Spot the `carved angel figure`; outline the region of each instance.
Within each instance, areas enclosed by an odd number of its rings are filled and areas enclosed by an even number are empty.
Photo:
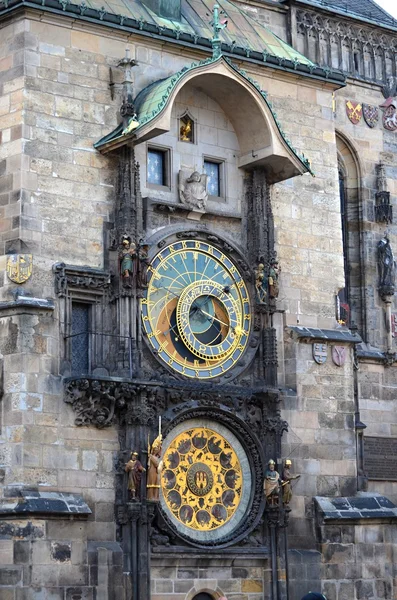
[[[195,171],[189,176],[185,176],[187,175],[186,171],[181,170],[179,174],[179,183],[180,201],[191,209],[195,209],[204,210],[205,208],[208,197],[207,186],[207,175]]]

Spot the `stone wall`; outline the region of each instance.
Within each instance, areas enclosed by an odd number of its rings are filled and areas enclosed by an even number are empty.
[[[0,600],[93,600],[101,598],[108,600],[124,600],[121,548],[115,543],[87,543],[88,531],[85,523],[67,520],[33,519],[4,520],[0,526]]]
[[[152,600],[192,600],[195,594],[206,592],[216,597],[225,596],[230,600],[268,600],[270,596],[270,568],[269,561],[257,558],[231,557],[224,556],[206,557],[183,555],[179,557],[169,556],[163,558],[153,557],[151,574],[152,584]]]
[[[320,527],[321,532],[322,568],[321,567],[322,589],[328,600],[384,600],[394,598],[397,580],[395,564],[397,532],[396,525],[368,522],[370,523],[324,525]]]
[[[395,425],[397,376],[395,367],[385,366],[380,353],[387,350],[386,336],[385,305],[380,298],[378,290],[377,245],[387,228],[393,249],[397,247],[397,236],[395,226],[376,222],[374,212],[376,185],[376,164],[384,163],[388,189],[391,193],[392,205],[397,191],[395,180],[396,160],[395,134],[384,129],[382,123],[382,112],[379,108],[379,123],[371,130],[362,118],[358,125],[353,125],[349,120],[346,113],[346,100],[365,102],[378,107],[384,100],[380,87],[351,81],[347,87],[337,93],[336,129],[344,136],[344,145],[340,145],[342,164],[347,165],[354,163],[358,178],[355,184],[354,179],[348,183],[349,192],[356,200],[356,212],[348,211],[348,225],[351,244],[361,248],[352,264],[351,277],[356,290],[352,300],[352,320],[356,323],[365,343],[363,350],[369,353],[367,357],[359,358],[358,381],[358,400],[361,420],[367,427],[363,435],[386,437],[395,437],[396,433]],[[392,481],[369,481],[369,490],[383,493],[395,501],[397,497],[397,483]],[[391,312],[396,313],[396,300],[394,299]]]
[[[4,600],[31,600],[30,588],[46,600],[83,598],[90,600],[95,588],[113,585],[109,562],[115,538],[114,509],[114,469],[119,443],[116,426],[105,430],[75,427],[73,410],[63,402],[59,363],[61,341],[52,267],[56,261],[103,268],[105,253],[104,234],[114,206],[115,159],[97,154],[92,144],[116,126],[119,95],[112,101],[109,86],[109,70],[123,57],[127,43],[140,65],[134,70],[135,92],[204,56],[189,50],[183,57],[177,49],[118,33],[95,29],[42,16],[42,22],[33,17],[10,24],[1,30],[0,55],[0,173],[1,249],[33,252],[33,278],[23,287],[35,296],[55,299],[54,310],[13,309],[1,316],[0,331],[4,370],[3,425],[0,441],[0,473],[6,488],[19,481],[46,489],[82,493],[93,512],[85,524],[60,521],[17,524],[0,543],[3,568],[0,578]],[[358,150],[363,186],[359,205],[365,220],[365,271],[368,283],[366,342],[384,349],[383,308],[376,291],[375,246],[384,229],[372,219],[376,163],[385,160],[391,193],[397,193],[395,180],[396,152],[393,133],[350,124],[345,113],[345,99],[381,103],[380,88],[352,83],[337,94],[337,115],[334,121],[331,91],[292,76],[281,76],[253,65],[247,70],[267,91],[292,144],[310,158],[315,178],[308,174],[274,186],[272,194],[278,256],[282,270],[279,304],[286,326],[335,327],[335,294],[344,284],[335,124]],[[298,344],[286,329],[285,362],[280,359],[280,378],[292,391],[283,399],[282,410],[291,427],[282,452],[294,461],[294,472],[302,475],[293,492],[290,547],[315,548],[312,495],[355,494],[356,477],[352,355],[342,369],[330,362],[319,366],[313,361],[311,344]],[[391,575],[385,567],[394,549],[394,529],[381,526],[377,530],[357,528],[323,540],[323,588],[329,599],[388,597]],[[153,571],[153,600],[181,598],[204,589],[222,591],[231,600],[259,600],[267,597],[269,586],[268,563],[263,560],[209,560],[193,557],[184,559],[156,558]],[[395,435],[395,371],[375,363],[359,372],[362,418],[372,435]],[[187,87],[175,111],[189,107],[215,142],[213,126],[223,116],[225,126],[216,128],[234,135],[229,121],[207,97],[203,106]],[[202,147],[187,160],[176,138],[176,111],[173,134],[152,141],[175,148],[173,201],[176,197],[176,177],[179,165],[200,166]],[[319,580],[318,553],[302,552],[293,559],[293,582],[304,569],[307,582]],[[234,144],[223,147],[236,183],[231,185],[233,210],[239,210],[241,175],[235,168]],[[249,10],[283,34],[287,32],[282,11],[256,13],[258,5],[248,2]],[[214,215],[203,220],[211,227],[238,237],[241,222]],[[163,228],[182,219],[152,215],[151,230]],[[1,300],[10,300],[14,285],[7,281],[0,291]],[[395,495],[396,483],[369,485]],[[144,176],[146,165],[146,144],[137,150]],[[86,541],[100,545],[91,553]],[[382,566],[374,568],[370,566],[379,556]],[[396,247],[397,236],[391,229],[392,244]],[[151,195],[142,176],[144,194]],[[48,591],[39,591],[45,578]],[[28,528],[22,539],[18,527]],[[116,84],[122,76],[114,69]]]
[[[315,533],[313,525],[313,495],[327,496],[354,495],[356,488],[356,452],[354,422],[354,409],[352,364],[350,355],[351,349],[347,348],[347,358],[344,367],[337,367],[331,360],[331,343],[327,347],[327,362],[320,365],[314,362],[312,343],[296,343],[292,334],[286,352],[286,387],[293,389],[296,393],[284,398],[282,404],[282,414],[289,424],[289,430],[283,439],[282,455],[291,459],[293,463],[293,472],[302,476],[294,485],[289,533],[291,548],[315,548]]]
[[[20,250],[20,222],[22,190],[27,183],[26,172],[26,162],[22,160],[22,141],[25,128],[22,115],[24,78],[24,62],[27,70],[31,66],[32,56],[29,39],[25,32],[23,20],[9,24],[1,29],[0,58],[0,254],[3,255],[11,249]],[[0,284],[4,282],[3,273],[5,262],[2,258]]]

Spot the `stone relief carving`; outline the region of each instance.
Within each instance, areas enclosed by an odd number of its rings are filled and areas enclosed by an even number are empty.
[[[66,295],[68,287],[73,287],[82,288],[90,290],[106,290],[109,286],[111,277],[109,273],[88,267],[77,267],[72,265],[68,265],[64,263],[58,263],[54,265],[53,270],[55,274],[55,288],[56,294],[62,297]]]
[[[181,203],[182,203],[193,210],[205,210],[208,198],[207,185],[207,174],[200,174],[197,170],[192,173],[186,170],[180,170],[179,175],[179,196]]]

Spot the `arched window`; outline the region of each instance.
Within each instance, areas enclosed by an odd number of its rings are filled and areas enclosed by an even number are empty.
[[[349,286],[349,263],[348,258],[349,254],[348,243],[348,232],[347,213],[345,184],[345,173],[343,164],[339,163],[339,184],[340,206],[341,218],[342,238],[344,262],[344,271],[345,287],[338,291],[337,300],[337,319],[339,323],[348,326],[350,325]]]
[[[210,594],[203,592],[202,592],[198,594],[194,596],[195,597],[191,600],[214,600],[212,596]]]
[[[344,263],[345,285],[339,292],[337,299],[337,306],[341,321],[346,321],[347,325],[355,324],[362,336],[366,339],[365,293],[365,276],[362,253],[362,230],[360,204],[359,183],[360,179],[358,162],[355,151],[345,136],[338,133],[337,138],[341,224]]]

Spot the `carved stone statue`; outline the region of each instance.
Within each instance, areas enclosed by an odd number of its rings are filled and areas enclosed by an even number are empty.
[[[396,269],[393,252],[391,247],[389,238],[386,234],[383,239],[378,242],[377,251],[377,256],[379,271],[379,286],[381,295],[394,295],[395,277],[395,273]]]
[[[267,295],[266,283],[265,268],[263,263],[259,263],[257,269],[255,269],[255,282],[256,298],[257,302],[261,304],[266,303]]]
[[[273,299],[277,299],[279,294],[279,274],[281,270],[277,261],[273,261],[270,266],[268,279],[269,289],[269,296]]]
[[[205,210],[206,204],[208,199],[207,184],[207,174],[201,174],[196,171],[192,173],[188,177],[188,172],[182,169],[179,173],[179,189],[180,201],[188,207],[192,209]]]
[[[138,452],[132,452],[130,460],[125,464],[125,470],[128,474],[128,489],[130,493],[132,499],[134,500],[140,497],[140,491],[142,474],[145,470],[142,464],[138,459]]]
[[[131,287],[133,279],[136,273],[136,258],[137,260],[136,244],[132,242],[127,238],[125,238],[122,243],[122,247],[119,253],[120,268],[123,284],[126,287]]]
[[[283,504],[289,504],[292,497],[292,492],[291,481],[299,478],[301,475],[292,475],[290,471],[292,464],[291,460],[287,459],[286,458],[282,475],[283,499]]]
[[[275,460],[270,459],[268,463],[268,468],[265,473],[264,488],[267,504],[272,505],[277,505],[279,501],[280,478],[279,474],[275,469]]]
[[[139,288],[145,288],[148,286],[147,273],[149,262],[148,254],[149,248],[149,244],[148,244],[142,240],[140,240],[138,248],[138,256],[137,279],[137,284]]]
[[[147,499],[153,501],[159,501],[160,480],[162,465],[161,457],[162,445],[162,438],[161,433],[154,441],[148,456],[147,492]]]

